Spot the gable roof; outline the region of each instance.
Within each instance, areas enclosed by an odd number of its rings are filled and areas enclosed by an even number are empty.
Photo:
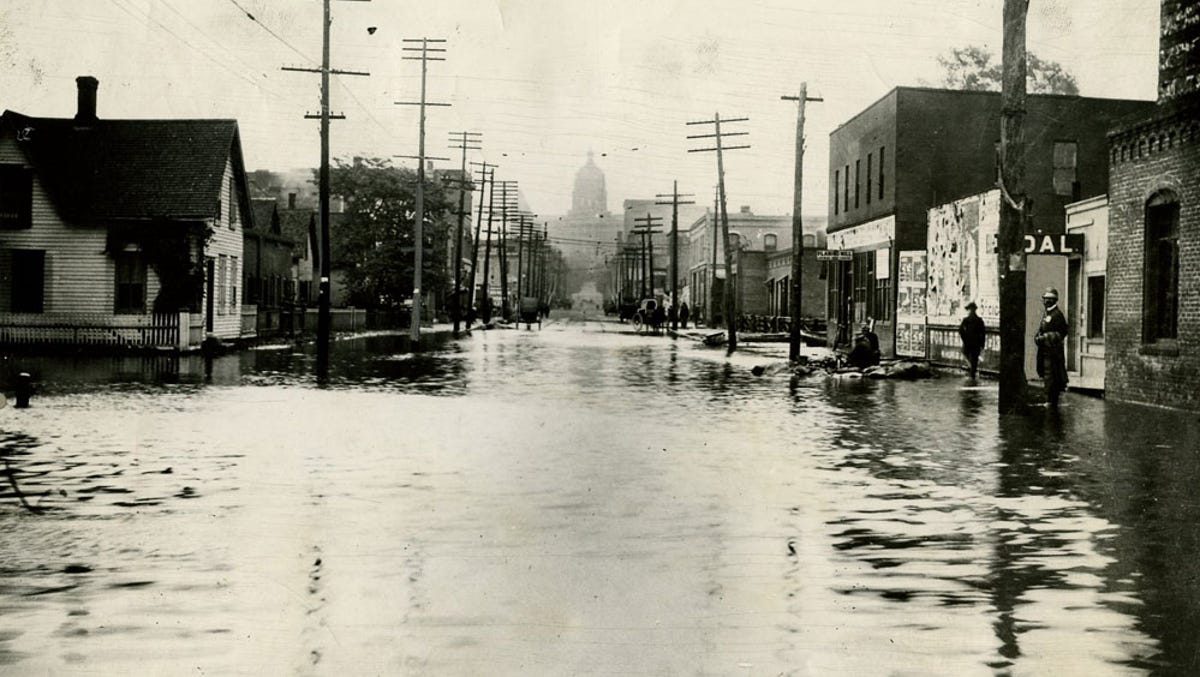
[[[2,130],[16,130],[20,146],[51,200],[64,216],[79,221],[116,220],[186,220],[216,218],[226,162],[232,159],[245,217],[251,219],[236,119],[143,120],[97,120],[81,126],[72,119],[30,117],[6,110],[0,120]]]
[[[311,209],[278,209],[280,227],[282,234],[294,241],[293,252],[299,259],[309,255],[309,245],[316,245],[312,240],[316,230],[316,211]],[[331,223],[333,220],[333,214],[331,214]]]
[[[276,215],[277,206],[277,202],[275,198],[252,197],[251,200],[251,208],[254,215],[253,220],[254,224],[253,228],[263,232],[280,233]]]

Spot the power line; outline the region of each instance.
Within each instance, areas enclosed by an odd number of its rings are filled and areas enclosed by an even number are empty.
[[[139,16],[126,6],[119,0],[111,0],[113,4],[136,20],[146,25],[152,22],[164,31],[223,69],[263,91],[262,85],[245,75],[234,70],[226,64],[219,61],[202,49],[198,47],[150,15]]]
[[[312,58],[293,45],[262,22],[236,0],[228,0],[248,18],[281,43],[303,58],[311,62],[315,61]]]

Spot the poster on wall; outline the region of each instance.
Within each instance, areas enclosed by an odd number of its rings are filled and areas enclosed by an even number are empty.
[[[896,354],[901,356],[918,357],[926,357],[926,329],[927,295],[926,291],[927,269],[926,252],[917,250],[898,252],[896,347]]]
[[[993,190],[930,209],[928,213],[927,258],[928,269],[927,288],[927,321],[930,326],[957,326],[965,312],[966,303],[973,301],[977,304],[979,315],[991,325],[999,317],[998,266],[994,252],[999,222],[999,190]]]

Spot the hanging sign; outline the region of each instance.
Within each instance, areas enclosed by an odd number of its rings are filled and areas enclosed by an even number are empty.
[[[816,253],[816,259],[819,261],[851,261],[853,258],[853,252],[848,250],[818,250]]]

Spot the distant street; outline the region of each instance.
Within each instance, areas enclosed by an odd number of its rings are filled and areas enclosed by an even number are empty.
[[[0,410],[1,451],[32,511],[6,485],[0,494],[0,548],[7,554],[0,580],[0,669],[4,674],[821,675],[970,674],[1193,674],[1200,669],[1197,481],[1196,420],[1071,394],[1060,413],[997,423],[994,381],[970,388],[959,374],[917,383],[752,376],[749,367],[774,358],[701,349],[695,343],[631,334],[629,325],[552,317],[542,330],[490,330],[415,356],[388,349],[393,336],[338,342],[328,389],[312,385],[312,355],[290,349],[249,351],[204,364],[202,358],[39,360],[40,391],[30,410]]]

